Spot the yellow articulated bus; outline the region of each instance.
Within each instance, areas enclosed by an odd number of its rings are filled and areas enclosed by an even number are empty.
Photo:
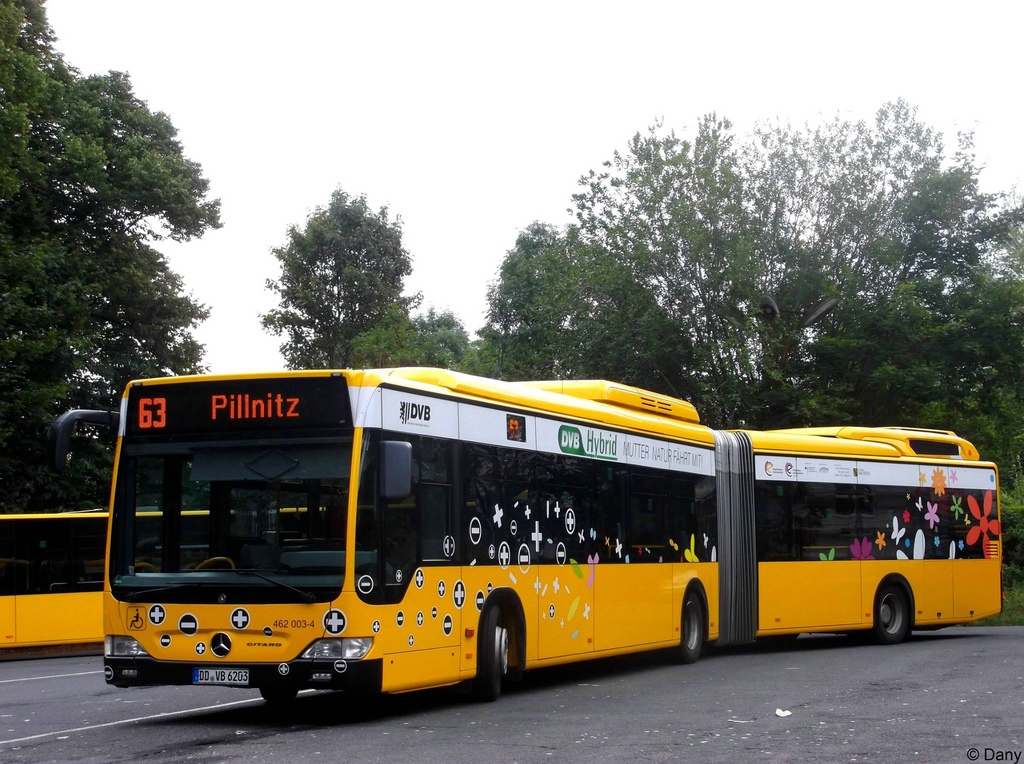
[[[154,379],[129,383],[119,413],[71,411],[54,424],[51,457],[60,469],[75,422],[119,421],[103,615],[106,681],[121,687],[158,684],[256,687],[268,701],[286,700],[305,688],[398,692],[467,682],[484,701],[496,699],[504,683],[535,667],[672,647],[683,662],[697,661],[706,643],[737,644],[768,635],[861,630],[887,643],[901,641],[910,630],[966,622],[1001,611],[997,470],[953,433],[898,429],[844,428],[766,432],[716,431],[702,425],[692,404],[608,381],[506,383],[437,369],[405,368]]]
[[[107,535],[107,513],[102,511],[50,514],[0,514],[0,659],[5,649],[80,644],[99,644],[103,642],[102,609],[104,559]]]

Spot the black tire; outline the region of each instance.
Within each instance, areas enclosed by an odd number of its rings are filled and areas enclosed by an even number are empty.
[[[289,703],[295,699],[298,693],[298,688],[280,685],[260,686],[259,688],[260,694],[267,703],[277,706],[283,705]]]
[[[499,624],[500,611],[498,607],[491,607],[485,613],[480,623],[480,633],[478,645],[478,659],[477,674],[473,684],[473,694],[476,699],[483,702],[492,702],[500,696],[502,683],[508,671],[509,651],[509,631]]]
[[[705,632],[705,616],[703,603],[698,595],[690,590],[685,596],[682,608],[681,619],[681,638],[679,659],[682,664],[693,664],[698,660],[704,648]]]
[[[910,630],[911,616],[909,602],[906,594],[902,588],[893,584],[885,584],[879,590],[875,598],[874,621],[873,629],[876,640],[882,644],[896,644],[903,641],[907,636]]]

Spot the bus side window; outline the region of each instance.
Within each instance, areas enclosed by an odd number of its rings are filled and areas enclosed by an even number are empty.
[[[813,545],[813,534],[807,526],[805,513],[799,510],[794,512],[791,486],[787,484],[760,480],[755,483],[755,517],[757,560],[761,562],[797,560],[801,558],[804,546]]]
[[[449,560],[454,549],[446,550],[445,539],[453,535],[450,522],[451,486],[424,484],[419,493],[419,508],[422,543],[421,556],[424,561],[444,561]]]
[[[454,544],[455,535],[452,504],[453,500],[452,478],[453,472],[453,444],[449,441],[427,438],[422,438],[418,444],[417,464],[414,468],[414,488],[416,497],[420,537],[419,560],[424,561],[451,561],[456,551]]]

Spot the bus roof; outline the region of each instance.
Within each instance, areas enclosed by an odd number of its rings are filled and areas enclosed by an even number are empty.
[[[349,378],[352,384],[370,386],[382,383],[390,383],[425,392],[452,394],[468,399],[485,400],[516,406],[528,411],[567,416],[599,424],[623,427],[654,434],[667,435],[713,445],[713,432],[699,423],[699,416],[694,406],[685,401],[631,386],[602,380],[505,382],[437,368],[406,367],[370,371]]]
[[[972,443],[950,431],[919,429],[892,426],[879,427],[835,426],[831,427],[794,428],[761,432],[745,431],[752,441],[755,450],[767,450],[798,453],[807,451],[867,455],[895,458],[906,457],[921,457],[975,461],[981,459],[978,450]]]
[[[132,381],[128,386],[164,382],[186,383],[230,379],[250,379],[288,377],[344,376],[351,387],[372,388],[382,385],[395,386],[423,393],[486,401],[517,407],[529,412],[564,416],[593,423],[713,445],[714,431],[700,423],[699,413],[690,402],[637,387],[604,380],[549,380],[509,382],[433,367],[398,367],[363,370],[328,370],[282,371],[260,374],[192,376]],[[750,438],[756,451],[798,454],[829,454],[886,458],[922,458],[980,460],[979,452],[972,443],[950,431],[900,427],[841,426],[792,428],[763,431],[742,430]]]

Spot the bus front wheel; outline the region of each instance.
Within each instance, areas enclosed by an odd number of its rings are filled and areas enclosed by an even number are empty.
[[[502,683],[508,671],[509,655],[509,631],[499,624],[500,609],[496,607],[488,609],[481,622],[477,673],[473,687],[474,696],[480,701],[489,702],[496,700],[500,695]]]
[[[698,660],[704,647],[704,608],[700,598],[692,591],[688,591],[684,599],[681,618],[681,640],[680,661],[684,664],[692,664]]]
[[[899,587],[892,584],[887,584],[879,590],[876,600],[874,618],[874,633],[877,640],[882,644],[895,644],[903,641],[909,632],[910,626],[910,609],[906,593]]]

